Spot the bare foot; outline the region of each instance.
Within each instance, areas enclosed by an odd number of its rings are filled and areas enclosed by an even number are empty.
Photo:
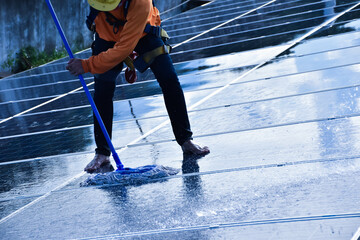
[[[101,173],[110,172],[114,170],[114,169],[110,162],[110,158],[107,156],[100,154],[96,154],[93,160],[89,163],[87,165],[84,170],[85,171],[89,173]]]
[[[201,147],[195,144],[190,140],[188,140],[181,146],[184,153],[190,154],[201,155],[205,155],[211,152],[207,146]]]

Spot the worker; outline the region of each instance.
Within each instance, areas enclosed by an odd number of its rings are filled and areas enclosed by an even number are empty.
[[[152,0],[88,0],[91,10],[87,20],[88,28],[95,31],[95,39],[92,45],[92,56],[87,59],[70,59],[66,67],[69,72],[75,76],[89,72],[94,74],[94,100],[110,137],[112,132],[113,112],[113,99],[116,83],[116,78],[123,68],[123,62],[130,56],[134,57],[134,50],[138,56],[134,61],[143,72],[148,66],[152,70],[162,90],[166,108],[169,116],[176,141],[181,147],[183,152],[198,155],[205,155],[210,152],[208,147],[201,147],[192,141],[192,134],[188,117],[184,95],[171,59],[169,53],[169,48],[164,42],[167,37],[160,25],[161,24],[160,15]],[[90,173],[106,172],[113,170],[109,157],[111,153],[110,149],[95,117],[94,118],[94,135],[96,144],[95,157],[83,170]],[[126,74],[130,81],[136,78],[134,69]],[[142,58],[150,53],[150,59]]]

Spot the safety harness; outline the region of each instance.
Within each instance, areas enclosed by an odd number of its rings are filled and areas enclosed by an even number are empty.
[[[166,44],[166,41],[170,38],[167,33],[162,27],[158,26],[154,26],[147,24],[144,30],[145,33],[153,35],[157,37],[162,38],[165,44],[163,46],[156,48],[137,57],[134,61],[132,57],[127,57],[124,61],[127,66],[133,71],[135,67],[139,72],[144,73],[151,64],[157,56],[164,54],[169,54],[172,49],[170,45]],[[113,29],[114,35],[118,33],[119,29],[125,25],[127,21],[126,19],[131,0],[122,0],[125,1],[123,5],[124,9],[124,16],[125,20],[118,19],[109,12],[105,12],[106,16],[106,20],[112,27],[113,25]],[[95,9],[90,6],[90,13],[87,17],[86,24],[89,30],[95,33],[96,29],[94,22],[96,18],[100,11]],[[154,1],[153,2],[153,6],[155,6]]]

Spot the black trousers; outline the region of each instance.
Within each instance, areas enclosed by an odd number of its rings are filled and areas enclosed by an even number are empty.
[[[173,132],[179,145],[192,138],[192,134],[188,117],[184,95],[171,59],[169,54],[164,54],[157,57],[153,62],[150,67],[154,74],[162,90],[166,107],[171,123]],[[111,138],[112,135],[113,109],[113,100],[116,83],[116,78],[122,69],[122,63],[105,73],[94,75],[95,85],[94,101]],[[141,55],[163,45],[163,41],[159,38],[153,35],[148,34],[140,40],[135,49],[136,52]],[[94,127],[95,141],[97,146],[96,153],[110,156],[111,152],[109,147],[98,123],[94,116]],[[115,42],[108,42],[96,36],[95,40],[92,46],[93,55],[96,55],[114,46]]]

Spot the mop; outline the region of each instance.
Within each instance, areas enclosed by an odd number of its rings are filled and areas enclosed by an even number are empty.
[[[90,104],[106,140],[108,144],[117,167],[115,171],[106,173],[98,174],[91,176],[86,180],[80,184],[81,186],[98,185],[113,185],[111,184],[120,185],[127,185],[140,184],[177,174],[180,171],[177,169],[160,165],[148,165],[135,168],[125,168],[121,162],[119,157],[114,147],[107,131],[86,84],[82,75],[78,75],[79,79],[82,85],[87,97]],[[60,24],[50,0],[45,0],[47,4],[53,19],[64,44],[70,59],[74,58],[73,54]]]

